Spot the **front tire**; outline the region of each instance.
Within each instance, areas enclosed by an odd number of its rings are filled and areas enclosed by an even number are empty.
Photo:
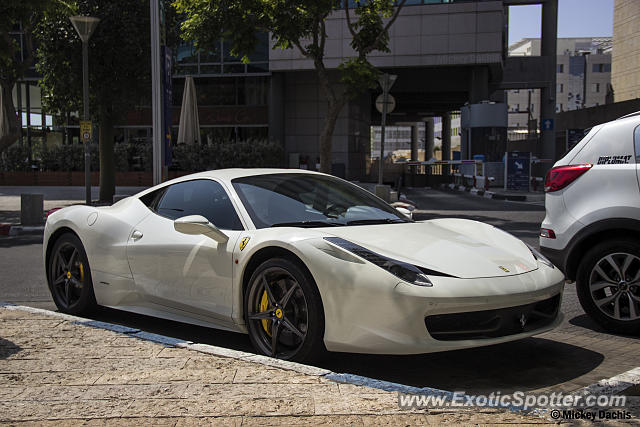
[[[325,353],[324,340],[324,317],[321,299],[312,277],[299,263],[283,258],[274,258],[264,262],[253,272],[244,295],[244,312],[250,340],[255,349],[262,354],[280,359],[296,361],[307,361],[319,359]]]
[[[66,233],[56,240],[48,260],[47,277],[49,288],[53,299],[59,311],[75,315],[87,315],[97,307],[92,284],[92,278],[87,256],[81,241],[75,234]]]
[[[640,332],[640,245],[631,239],[616,239],[598,244],[588,251],[578,266],[576,282],[578,297],[585,312],[607,331],[623,334],[636,334]]]

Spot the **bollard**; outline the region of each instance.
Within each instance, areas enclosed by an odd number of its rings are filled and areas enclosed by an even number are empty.
[[[21,194],[21,224],[29,226],[36,225],[40,225],[44,224],[44,215],[43,194]]]

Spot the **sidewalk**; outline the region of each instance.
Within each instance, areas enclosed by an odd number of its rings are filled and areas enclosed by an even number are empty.
[[[490,188],[489,190],[479,189],[462,185],[450,184],[442,184],[440,187],[441,190],[450,191],[455,191],[468,192],[474,195],[491,199],[500,200],[527,202],[545,202],[545,192],[518,192],[505,190],[498,188]]]
[[[327,378],[322,369],[284,363],[259,356],[248,356],[251,360],[234,358],[238,352],[226,350],[231,358],[206,353],[209,346],[202,346],[200,351],[182,348],[178,341],[161,343],[163,338],[128,328],[32,309],[0,305],[0,424],[23,425],[89,424],[94,425],[243,425],[425,425],[446,423],[465,424],[546,424],[544,420],[498,410],[473,408],[465,410],[399,410],[397,394],[369,387],[341,383]]]

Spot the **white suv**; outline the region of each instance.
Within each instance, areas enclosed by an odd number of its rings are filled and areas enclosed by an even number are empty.
[[[604,328],[613,332],[631,334],[640,332],[640,112],[595,127],[549,171],[545,179],[546,203],[546,214],[540,233],[541,252],[564,272],[567,278],[575,281],[580,302],[585,311]]]

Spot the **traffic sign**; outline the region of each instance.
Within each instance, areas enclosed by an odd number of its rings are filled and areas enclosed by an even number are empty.
[[[387,94],[387,113],[389,113],[393,112],[396,106],[396,103],[395,99],[391,94]],[[376,99],[375,103],[376,105],[376,109],[381,113],[383,112],[384,100],[384,94],[380,94]]]
[[[91,141],[92,137],[92,122],[90,121],[80,121],[80,133],[81,139],[83,143],[88,143]]]
[[[521,191],[529,191],[530,173],[531,157],[531,153],[527,152],[508,152],[505,156],[505,176],[506,174],[505,187],[506,190]]]
[[[542,122],[542,130],[549,131],[554,130],[554,120],[552,119],[543,119]]]

